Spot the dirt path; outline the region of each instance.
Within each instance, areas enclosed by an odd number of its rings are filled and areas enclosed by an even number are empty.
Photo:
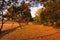
[[[60,40],[60,29],[52,28],[54,27],[49,27],[41,25],[37,25],[32,23],[33,24],[25,25],[22,29],[19,27],[14,27],[19,25],[16,23],[14,23],[13,27],[11,26],[9,25],[12,23],[5,25],[6,26],[2,29],[5,30],[3,29],[9,29],[9,31],[7,30],[5,33],[4,31],[2,36],[1,34],[0,40]],[[5,27],[8,25],[11,27],[7,28]]]

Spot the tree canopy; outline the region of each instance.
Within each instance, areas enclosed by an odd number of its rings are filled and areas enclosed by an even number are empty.
[[[52,25],[59,23],[60,23],[60,0],[41,0],[40,2],[42,3],[45,9],[45,10],[40,13],[40,17],[39,17],[42,23],[46,22],[51,24]]]
[[[18,22],[19,20],[19,22],[26,21],[30,21],[32,17],[31,16],[30,10],[27,4],[24,3],[26,2],[22,2],[20,6],[16,6],[12,5],[9,9],[8,7],[8,10],[5,16],[9,18],[9,17],[13,19]]]

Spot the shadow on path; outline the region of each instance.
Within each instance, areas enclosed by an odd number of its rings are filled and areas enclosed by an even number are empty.
[[[0,33],[0,38],[1,38],[9,33],[13,32],[14,31],[18,28],[20,27],[17,27],[15,28],[3,31]]]

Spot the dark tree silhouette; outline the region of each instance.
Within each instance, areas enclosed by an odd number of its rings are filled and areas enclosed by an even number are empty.
[[[3,19],[4,21],[3,12],[4,8],[5,4],[4,6],[5,1],[4,0],[0,2],[1,3],[0,8],[0,10],[2,14],[2,24],[0,30],[0,34],[3,26]]]

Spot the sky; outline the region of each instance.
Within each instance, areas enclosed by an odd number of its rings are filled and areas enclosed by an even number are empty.
[[[32,17],[35,17],[35,15],[38,9],[43,8],[43,6],[39,6],[37,7],[31,7],[30,10],[31,8],[31,13]]]
[[[37,8],[36,6],[32,7],[30,7],[31,11],[31,16],[34,17],[35,17],[35,15],[37,11],[39,8],[43,8],[42,4],[41,6],[39,2]],[[23,0],[18,0],[20,2]],[[28,3],[28,1],[25,2]]]

